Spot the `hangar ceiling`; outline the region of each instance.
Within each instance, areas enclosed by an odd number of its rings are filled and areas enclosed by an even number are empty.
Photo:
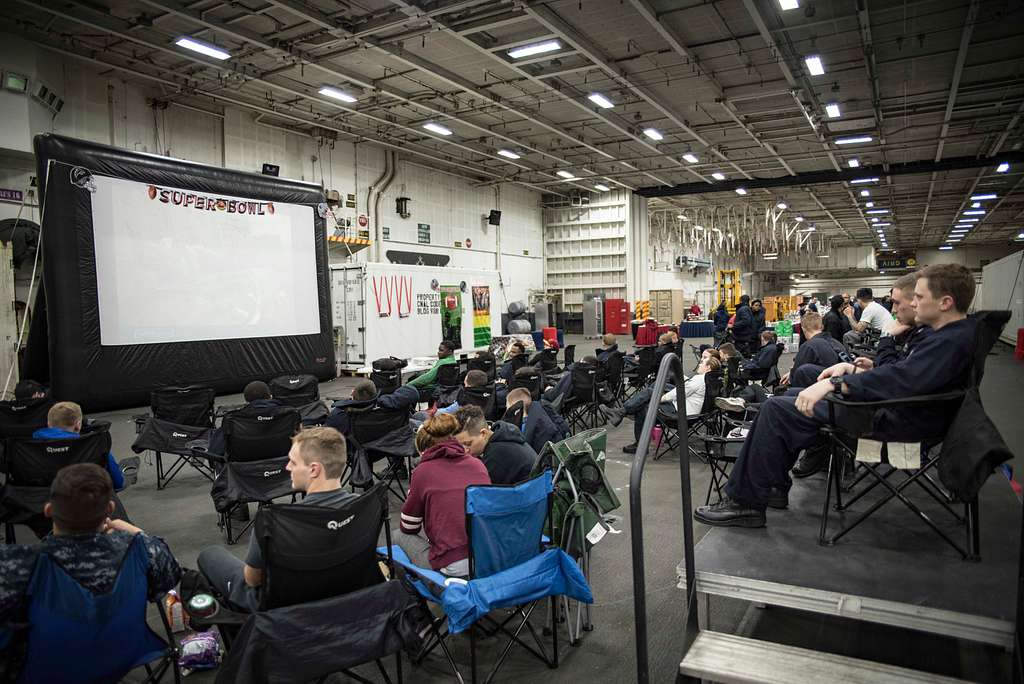
[[[1024,164],[1013,162],[1000,170],[1001,156],[1020,151],[1024,133],[1024,4],[1016,0],[515,0],[356,0],[140,0],[11,0],[0,18],[0,27],[57,52],[162,88],[168,100],[213,111],[225,105],[247,107],[278,126],[319,136],[373,141],[486,183],[515,182],[552,194],[595,191],[595,186],[656,189],[700,182],[708,190],[651,199],[652,210],[781,200],[835,243],[910,249],[961,240],[962,244],[1005,243],[1024,230]],[[851,162],[882,170],[877,181],[802,183],[803,174],[851,170]],[[795,175],[792,184],[736,192],[737,183]],[[186,36],[214,49],[208,56],[177,45]],[[920,172],[886,176],[886,168],[920,162]],[[978,159],[970,168],[946,168],[943,159]],[[966,217],[968,231],[953,233]]]

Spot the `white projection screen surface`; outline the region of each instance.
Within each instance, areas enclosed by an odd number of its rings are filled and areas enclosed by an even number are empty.
[[[95,191],[91,196],[101,345],[109,346],[315,334],[320,332],[313,208],[156,186],[117,178],[94,176]]]

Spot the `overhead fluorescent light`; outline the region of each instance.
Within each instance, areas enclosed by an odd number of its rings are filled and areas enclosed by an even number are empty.
[[[329,86],[323,86],[318,91],[318,93],[326,97],[328,97],[348,103],[353,103],[357,101],[356,97],[348,93]]]
[[[735,189],[735,192],[740,195],[746,195],[748,191],[744,188],[740,187]]]
[[[822,254],[818,255],[818,258],[830,258],[830,255],[826,254]]]
[[[780,202],[775,206],[779,209],[784,210],[788,208],[788,205],[784,202]]]
[[[954,227],[954,228],[961,229],[969,229],[973,227],[973,225],[971,224],[957,223]]]
[[[570,172],[563,170],[556,171],[556,175],[566,179],[572,179],[576,177]]]
[[[981,203],[979,202],[975,202],[971,204],[971,207],[976,209],[981,207]]]
[[[510,150],[502,149],[498,150],[497,154],[503,157],[514,160],[522,158],[520,155]]]
[[[720,172],[715,171],[711,175],[715,180],[722,181],[726,179],[725,175]]]
[[[507,55],[513,59],[519,59],[539,54],[542,54],[559,50],[562,46],[558,40],[551,40],[523,46],[512,49],[507,52]]]
[[[872,218],[870,219],[872,223],[878,223],[879,221],[879,219],[877,218]]]
[[[1016,238],[1017,239],[1019,240],[1024,239],[1024,232],[1022,232],[1018,234]]]
[[[857,168],[860,166],[860,162],[858,158],[852,158],[847,161],[849,168]]]
[[[975,223],[979,221],[978,219],[974,218],[960,218],[962,219],[958,219],[958,223]]]
[[[799,216],[794,217],[794,220],[797,222],[802,222],[805,220],[804,217],[797,215]]]
[[[652,128],[647,128],[643,130],[644,135],[653,140],[658,141],[663,140],[664,135],[656,129]]]
[[[972,195],[969,199],[977,201],[997,199],[997,195],[990,193],[988,194],[980,194]]]
[[[676,218],[679,220],[689,220],[687,216],[684,214],[677,214]]]
[[[996,168],[996,173],[1004,173],[1008,172],[1009,168],[1009,164],[1005,162],[999,164]]]
[[[954,248],[953,247],[949,245],[944,245],[937,248],[941,251],[950,251]]]
[[[949,243],[954,243],[961,242],[961,238],[947,238],[946,242]]]
[[[863,197],[867,197],[870,196],[870,191],[866,190],[861,190],[859,194]]]
[[[440,135],[447,136],[452,135],[452,131],[445,127],[435,123],[430,122],[423,125],[422,127],[427,130],[435,133]]]
[[[778,258],[778,256],[764,256],[763,259],[766,260],[777,260]]]
[[[871,208],[874,207],[874,202],[868,201],[870,202],[866,202],[865,205],[867,208]]]
[[[986,212],[983,210],[970,210],[962,212],[963,215],[984,215]]]
[[[682,159],[687,162],[693,164],[698,163],[699,159],[694,154],[690,153],[682,154]]]
[[[599,93],[592,93],[588,95],[588,99],[595,104],[602,108],[607,109],[613,108],[614,104],[605,96]]]
[[[884,214],[888,213],[889,209],[872,209],[865,212],[868,214]]]
[[[820,55],[809,55],[803,59],[810,74],[816,76],[822,75],[826,72],[822,61]]]
[[[887,227],[892,225],[891,223],[885,222],[879,222],[881,223],[876,223],[875,226],[877,228]]]
[[[957,230],[952,230],[950,231],[950,235],[963,235],[968,233],[969,231],[965,229],[961,229]]]
[[[594,188],[602,192],[606,192],[610,191],[610,187],[603,184],[595,184]]]
[[[831,118],[838,118],[841,116],[840,107],[838,103],[834,102],[830,102],[825,107],[827,115]]]
[[[839,138],[835,139],[834,143],[838,145],[857,144],[870,142],[873,140],[872,136],[853,136],[855,137]]]
[[[227,51],[213,44],[187,36],[181,36],[175,42],[176,45],[219,60],[228,60],[231,56]]]
[[[799,0],[779,0],[780,10],[786,11],[800,8],[799,7]]]
[[[816,231],[816,226],[812,225],[811,225],[806,228],[799,231],[797,232],[807,233]]]
[[[867,177],[863,178],[852,179],[849,183],[854,184],[872,183],[879,182],[880,178],[878,177]]]

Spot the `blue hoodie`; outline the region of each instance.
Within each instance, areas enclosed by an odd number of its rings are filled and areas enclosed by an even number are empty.
[[[32,435],[32,438],[38,440],[75,439],[80,437],[79,433],[67,431],[59,428],[51,427],[37,429]],[[112,454],[108,452],[107,457],[107,469],[112,481],[114,490],[120,490],[124,488],[125,484],[123,473],[120,467]]]

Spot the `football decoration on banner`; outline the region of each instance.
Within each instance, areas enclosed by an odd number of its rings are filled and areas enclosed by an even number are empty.
[[[470,238],[466,238],[465,243],[466,248],[471,248],[472,246],[472,242]]]
[[[359,215],[357,220],[359,227],[367,227],[368,223],[368,217],[365,215]]]

